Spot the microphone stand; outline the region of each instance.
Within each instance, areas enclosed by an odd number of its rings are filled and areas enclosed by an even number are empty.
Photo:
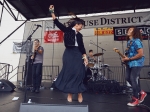
[[[24,44],[26,44],[28,42],[29,43],[29,47],[27,48],[26,59],[27,64],[25,77],[24,78],[25,82],[24,87],[25,87],[24,100],[24,104],[26,102],[27,90],[27,81],[29,68],[29,64],[31,52],[32,47],[31,49],[31,44],[32,46],[31,42],[32,38],[31,38],[33,35],[37,30],[40,26],[37,26],[35,30],[33,30],[32,34],[28,37]]]
[[[54,43],[55,43],[52,39],[53,47],[52,60],[52,73],[50,77],[51,77],[51,83],[53,80],[52,78],[53,74],[53,70],[54,64],[53,66],[54,61],[53,63],[54,59]],[[50,32],[50,28],[52,29],[52,27],[48,27],[47,26],[48,30],[48,34]]]
[[[121,71],[122,69],[121,73],[122,71],[122,77],[124,73],[124,64],[122,60],[120,54],[119,57],[121,64]],[[125,80],[125,75],[124,78]]]
[[[123,72],[124,68],[124,63],[123,63],[120,55],[119,54],[120,59],[122,72],[122,77],[124,73],[125,74],[124,70]],[[124,56],[125,52],[123,44],[123,39],[122,42],[122,47],[123,54]],[[125,80],[125,76],[124,74],[124,78]]]
[[[122,39],[122,49],[124,55],[124,50],[123,41]]]
[[[106,50],[100,47],[92,42],[93,43],[89,43],[101,49],[103,54],[104,50],[105,52]],[[102,54],[102,59],[104,65],[104,58]]]
[[[97,46],[98,44],[98,28],[96,28],[97,32]],[[97,47],[97,54],[98,52],[98,45]]]

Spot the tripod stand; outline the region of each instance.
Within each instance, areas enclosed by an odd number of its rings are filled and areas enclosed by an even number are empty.
[[[23,78],[25,78],[25,82],[24,86],[25,90],[24,97],[24,104],[26,102],[27,90],[27,83],[28,73],[29,69],[28,71],[29,65],[29,63],[32,50],[32,40],[31,42],[32,38],[31,38],[33,35],[37,30],[40,26],[37,25],[36,29],[34,30],[33,31],[30,35],[25,42],[25,44],[28,43],[28,47],[29,46],[26,51],[27,51],[26,54],[26,60],[27,64],[25,77]]]

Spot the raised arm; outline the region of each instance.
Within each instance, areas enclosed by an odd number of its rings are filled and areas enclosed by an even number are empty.
[[[66,26],[65,26],[61,23],[59,22],[54,13],[54,5],[50,5],[49,10],[54,21],[54,22],[59,29],[64,32],[66,32],[67,29]]]

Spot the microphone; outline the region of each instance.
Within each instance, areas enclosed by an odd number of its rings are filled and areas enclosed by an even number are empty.
[[[35,26],[39,27],[43,27],[41,25],[35,24]]]

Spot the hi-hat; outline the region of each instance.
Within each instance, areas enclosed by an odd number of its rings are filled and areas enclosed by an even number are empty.
[[[92,55],[94,56],[100,56],[104,54],[105,53],[98,53],[96,54]]]

